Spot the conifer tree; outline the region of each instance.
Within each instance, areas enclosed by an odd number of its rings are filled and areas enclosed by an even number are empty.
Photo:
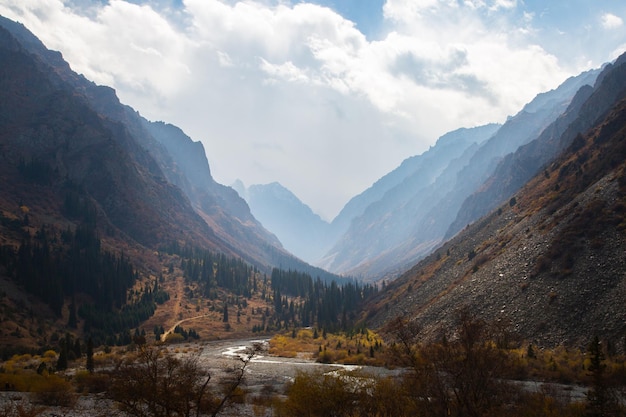
[[[68,327],[75,329],[77,328],[77,323],[76,304],[74,295],[72,295],[72,301],[69,306],[69,312]]]
[[[612,410],[616,404],[612,395],[611,390],[607,383],[607,379],[605,375],[606,364],[603,363],[605,358],[601,342],[596,335],[588,347],[588,352],[590,356],[590,364],[588,368],[591,378],[591,386],[587,394],[587,416],[601,417],[613,415]]]
[[[76,338],[73,348],[73,352],[76,358],[80,358],[82,355],[82,351],[81,347],[80,340],[79,338]]]
[[[59,370],[63,370],[67,369],[68,363],[68,351],[67,346],[64,340],[62,340],[61,343],[61,347],[58,360],[57,359],[56,369]]]
[[[93,346],[93,341],[91,337],[90,337],[87,342],[86,361],[86,369],[91,373],[93,373],[94,369]]]

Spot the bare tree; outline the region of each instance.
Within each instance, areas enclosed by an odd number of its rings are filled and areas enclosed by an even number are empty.
[[[409,321],[401,319],[396,320],[387,328],[399,347],[396,351],[410,371],[404,374],[407,395],[415,404],[421,415],[431,416],[450,415],[478,417],[494,411],[507,401],[510,389],[509,385],[506,381],[507,359],[505,352],[498,348],[492,339],[493,334],[502,335],[502,329],[493,330],[493,325],[478,318],[467,309],[462,308],[457,313],[457,325],[452,337],[444,337],[439,343],[419,344],[419,329]]]
[[[232,368],[230,378],[227,378],[224,386],[222,398],[214,409],[212,416],[213,417],[217,416],[218,414],[231,399],[243,381],[245,376],[245,371],[248,365],[251,361],[262,349],[262,343],[253,343],[252,347],[247,349],[244,353],[238,356],[240,362],[238,367]]]
[[[120,404],[122,410],[135,417],[197,417],[203,414],[218,415],[243,381],[247,365],[260,350],[260,345],[256,345],[240,357],[241,365],[232,370],[232,376],[226,382],[221,394],[219,389],[210,390],[211,375],[199,365],[197,357],[179,358],[165,348],[143,345],[136,356],[122,361],[111,374],[112,382],[109,391],[110,397]]]
[[[392,354],[399,363],[404,366],[415,366],[418,359],[419,338],[421,329],[418,324],[414,322],[401,317],[397,317],[386,326],[385,331],[393,342],[391,346]]]

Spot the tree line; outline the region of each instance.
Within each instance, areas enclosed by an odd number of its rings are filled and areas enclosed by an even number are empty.
[[[378,292],[376,285],[359,283],[354,280],[345,279],[340,282],[333,280],[327,281],[318,276],[314,279],[309,273],[289,269],[273,268],[269,277],[257,268],[240,259],[202,249],[179,245],[177,242],[171,242],[162,248],[166,253],[179,255],[181,259],[180,266],[187,281],[198,283],[204,296],[213,299],[218,298],[217,288],[227,289],[235,295],[247,298],[257,295],[268,303],[261,325],[254,325],[253,332],[273,331],[291,327],[303,327],[316,326],[330,331],[347,330],[355,322],[355,313],[365,300]],[[227,308],[225,303],[224,317],[227,317]]]
[[[35,232],[34,236],[26,235],[17,248],[7,244],[0,247],[0,264],[5,267],[7,274],[27,291],[36,296],[49,306],[57,317],[61,317],[66,300],[70,299],[68,327],[77,328],[79,317],[83,319],[85,332],[92,335],[95,343],[100,344],[108,340],[117,343],[119,339],[119,334],[137,326],[153,314],[157,303],[167,301],[168,295],[158,287],[156,282],[147,286],[130,304],[127,299],[129,289],[133,286],[140,276],[128,258],[123,254],[117,254],[103,249],[94,224],[85,222],[73,229],[60,230],[50,225],[43,225]],[[79,306],[76,301],[77,294],[87,294],[92,301]]]
[[[59,318],[64,307],[69,309],[68,327],[77,329],[79,317],[83,322],[85,334],[93,338],[95,344],[119,345],[133,342],[129,332],[153,315],[157,306],[168,299],[169,295],[159,287],[158,280],[147,284],[142,289],[129,292],[139,278],[139,274],[125,255],[113,253],[102,248],[96,227],[93,209],[79,193],[68,192],[65,201],[66,214],[82,219],[81,224],[73,229],[59,230],[53,226],[43,225],[31,236],[27,234],[17,249],[8,245],[0,247],[0,262],[15,281],[49,305]],[[224,295],[220,290],[228,290],[238,301],[241,296],[244,302],[255,294],[267,303],[261,324],[252,329],[257,332],[274,331],[289,328],[314,326],[328,331],[347,330],[354,324],[356,311],[363,301],[377,292],[376,286],[346,280],[340,284],[335,281],[323,281],[319,276],[315,279],[309,274],[292,270],[273,269],[270,277],[241,259],[199,248],[174,244],[165,247],[166,252],[179,254],[181,268],[187,281],[197,283],[203,296],[213,300]],[[77,294],[87,294],[92,301],[78,305],[76,298]],[[227,315],[229,298],[224,301],[224,321],[228,322]]]
[[[216,295],[217,288],[227,289],[235,295],[250,298],[257,289],[257,280],[260,274],[257,268],[249,265],[240,258],[229,257],[220,253],[216,253],[206,250],[195,249],[191,250],[181,251],[181,267],[187,280],[200,283],[204,296],[214,299]]]
[[[110,311],[114,308],[120,308],[125,304],[127,291],[136,281],[138,274],[124,254],[118,255],[102,249],[100,240],[95,229],[87,225],[82,225],[73,230],[69,228],[60,232],[55,227],[43,225],[36,232],[34,236],[24,238],[17,249],[6,244],[2,249],[2,262],[11,276],[29,292],[37,296],[49,305],[57,316],[61,316],[65,297],[73,298],[78,293],[88,294],[97,306],[103,310]]]
[[[309,274],[296,271],[273,268],[271,276],[271,288],[273,292],[274,309],[278,320],[285,322],[285,328],[290,324],[301,327],[307,327],[315,325],[329,331],[346,330],[354,324],[354,315],[364,300],[376,294],[378,290],[376,286],[369,284],[362,284],[355,281],[349,281],[339,285],[336,281],[326,282],[319,277],[314,280]]]

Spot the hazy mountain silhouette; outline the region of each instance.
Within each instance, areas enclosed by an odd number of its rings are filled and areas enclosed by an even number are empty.
[[[290,191],[277,182],[263,185],[257,184],[246,188],[240,181],[232,185],[247,202],[254,217],[260,221],[262,225],[276,235],[285,248],[295,255],[308,262],[313,263],[319,259],[328,248],[329,236],[331,228],[330,224],[324,221]]]
[[[456,131],[442,137],[433,148],[421,155],[405,161],[398,169],[373,185],[364,195],[356,197],[346,207],[346,211],[354,215],[349,228],[338,240],[320,265],[334,272],[351,274],[369,279],[379,279],[385,276],[395,276],[441,243],[466,198],[479,189],[506,155],[534,139],[565,111],[579,88],[593,83],[600,70],[587,72],[567,80],[556,89],[539,95],[502,126],[490,125],[480,128]],[[466,134],[476,135],[466,140],[461,139]],[[436,165],[428,165],[436,154]],[[419,169],[408,169],[414,162]],[[443,152],[446,146],[455,152]]]

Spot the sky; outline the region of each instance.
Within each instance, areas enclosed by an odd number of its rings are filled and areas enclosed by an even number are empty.
[[[24,24],[51,49],[60,51],[73,69],[96,83],[114,87],[120,99],[150,120],[172,123],[183,129],[193,140],[203,142],[214,179],[227,186],[240,179],[247,185],[281,182],[325,220],[332,220],[350,198],[360,193],[407,158],[422,153],[447,131],[507,120],[537,94],[555,88],[568,77],[611,61],[626,49],[626,1],[611,0],[149,0],[0,0],[0,14]]]

